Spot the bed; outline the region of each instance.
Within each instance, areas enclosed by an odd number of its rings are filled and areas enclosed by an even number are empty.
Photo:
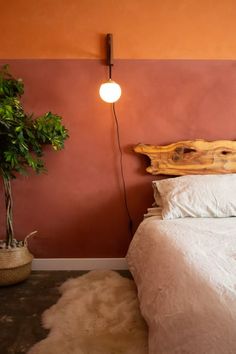
[[[152,181],[154,191],[155,207],[150,208],[137,230],[129,247],[127,261],[137,286],[141,311],[149,327],[149,354],[175,354],[179,353],[198,354],[236,354],[236,187],[236,141],[222,141],[208,142],[201,140],[179,142],[165,146],[138,145],[134,150],[150,157],[151,163],[147,170],[154,175],[165,174],[179,177]]]

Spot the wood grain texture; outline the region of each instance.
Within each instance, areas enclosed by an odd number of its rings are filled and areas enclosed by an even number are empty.
[[[151,161],[150,166],[145,170],[154,175],[162,174],[167,175],[176,175],[174,176],[192,174],[217,174],[236,173],[236,141],[224,140],[219,140],[210,142],[201,139],[197,140],[182,141],[167,145],[159,146],[140,144],[134,147],[134,151],[138,153],[143,154],[149,157]]]

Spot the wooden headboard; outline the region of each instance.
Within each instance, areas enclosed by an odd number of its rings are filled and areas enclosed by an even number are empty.
[[[140,144],[134,147],[135,152],[146,155],[150,158],[151,162],[150,166],[145,170],[154,175],[162,174],[167,175],[171,175],[202,174],[215,174],[236,173],[236,141],[224,140],[219,140],[210,142],[198,139],[200,140],[182,141],[168,145],[158,146]]]

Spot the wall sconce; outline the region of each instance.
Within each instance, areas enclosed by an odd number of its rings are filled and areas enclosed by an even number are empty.
[[[101,85],[99,91],[100,97],[106,102],[112,104],[112,110],[114,118],[116,128],[117,140],[119,150],[120,158],[120,171],[122,180],[123,192],[124,202],[128,220],[128,226],[131,239],[134,232],[132,232],[133,226],[131,215],[129,209],[127,197],[126,186],[123,164],[123,156],[120,138],[119,125],[118,119],[115,108],[115,102],[120,98],[121,94],[121,89],[119,85],[112,80],[112,76],[113,56],[113,51],[112,34],[106,34],[106,64],[109,68],[109,80]]]
[[[108,103],[113,103],[119,100],[119,99],[121,95],[121,88],[119,84],[112,80],[112,75],[113,57],[113,38],[112,34],[108,33],[106,37],[106,56],[107,54],[106,60],[106,64],[109,68],[109,80],[101,85],[99,91],[100,96],[102,100]]]

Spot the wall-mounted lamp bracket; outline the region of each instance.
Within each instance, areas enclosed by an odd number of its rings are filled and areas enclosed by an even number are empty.
[[[105,40],[106,48],[106,65],[108,66],[109,70],[109,77],[107,82],[103,83],[100,87],[99,92],[100,96],[105,102],[109,103],[113,103],[117,101],[120,98],[121,94],[121,89],[119,85],[120,84],[118,84],[112,80],[112,68],[114,64],[113,61],[113,35],[109,32],[106,36]]]
[[[113,35],[110,33],[109,32],[106,36],[106,55],[107,55],[106,59],[106,63],[109,67],[109,79],[111,79],[112,75],[112,66],[114,65],[113,60]]]

